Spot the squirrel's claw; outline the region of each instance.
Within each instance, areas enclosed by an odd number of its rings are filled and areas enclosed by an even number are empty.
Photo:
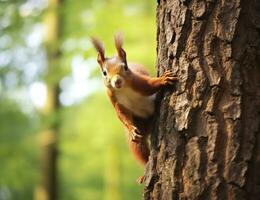
[[[177,75],[172,72],[171,70],[166,70],[168,71],[165,71],[161,77],[162,79],[163,84],[166,85],[171,85],[175,82],[173,81],[177,81],[179,79]]]
[[[131,136],[131,140],[134,142],[140,142],[140,141],[143,137],[140,133],[138,129],[136,127],[132,127],[130,131]]]
[[[136,181],[138,184],[142,184],[144,181],[144,176],[139,176],[141,177],[138,177]]]

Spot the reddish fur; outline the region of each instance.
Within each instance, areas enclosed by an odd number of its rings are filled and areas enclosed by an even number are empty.
[[[148,145],[147,138],[149,135],[151,131],[151,118],[147,119],[143,119],[135,117],[134,117],[133,121],[136,126],[140,131],[143,136],[143,137],[140,143],[138,144],[134,142],[130,141],[128,142],[129,144],[130,149],[137,161],[144,165],[147,163],[150,153]]]
[[[129,147],[134,156],[140,163],[144,165],[147,163],[149,155],[149,150],[147,142],[147,135],[149,135],[150,129],[148,121],[143,119],[133,117],[130,111],[121,105],[117,103],[115,99],[113,97],[110,90],[108,90],[108,95],[114,107],[119,118],[123,123],[128,130],[127,133],[130,129],[130,127],[133,123],[139,129],[141,134],[144,136],[140,142],[141,143],[137,143],[130,140],[129,138],[128,141]]]
[[[132,76],[131,85],[132,88],[145,96],[147,96],[151,95],[155,93],[163,86],[162,81],[162,77],[154,78],[144,75],[139,74],[135,74]]]
[[[93,37],[92,36],[91,40],[94,46],[98,53],[98,57],[97,60],[100,65],[102,65],[105,60],[105,52],[104,47],[102,43],[102,42],[97,39]]]
[[[137,161],[143,165],[145,165],[147,163],[149,155],[149,150],[148,145],[146,139],[145,139],[139,143],[134,142],[130,141],[128,141],[129,145],[129,147],[130,149]]]
[[[149,154],[149,150],[147,140],[147,138],[150,133],[151,116],[147,119],[140,118],[135,116],[131,110],[129,110],[119,103],[116,97],[114,89],[109,84],[107,81],[107,93],[112,103],[119,118],[128,130],[130,137],[133,132],[133,130],[138,130],[138,135],[144,136],[138,140],[140,141],[132,141],[131,137],[128,142],[131,150],[135,158],[142,164],[146,164],[148,160]],[[149,76],[147,71],[141,65],[137,64],[132,64],[128,66],[129,70],[124,71],[123,75],[119,74],[124,78],[126,88],[129,87],[136,92],[144,96],[149,96],[155,93],[164,86],[173,83],[171,82],[178,79],[168,72],[167,72],[160,77],[156,77],[154,78]],[[103,66],[106,66],[108,73],[119,73],[117,66],[123,63],[127,66],[126,57],[126,53],[122,47],[123,41],[122,36],[119,34],[115,36],[115,44],[117,51],[118,55],[112,59],[106,59],[104,53],[105,53],[103,45],[100,41],[96,39],[92,39],[94,46],[98,52],[98,61],[103,71]],[[142,182],[143,178],[142,176],[140,180]]]
[[[144,76],[149,76],[149,74],[147,70],[145,69],[143,65],[136,63],[129,63],[129,66],[132,71],[137,74],[146,75]]]

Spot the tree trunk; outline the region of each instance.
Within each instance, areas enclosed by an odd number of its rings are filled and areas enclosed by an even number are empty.
[[[253,200],[260,199],[260,78],[260,1],[256,0],[162,0],[157,3],[157,39],[158,43],[157,54],[157,65],[159,74],[168,69],[172,69],[181,78],[174,89],[169,88],[161,92],[158,96],[159,105],[157,109],[154,131],[151,137],[151,155],[146,168],[146,174],[145,187],[143,196],[145,200],[175,199],[222,200],[228,199],[236,200],[240,199]]]
[[[61,24],[60,10],[61,4],[61,0],[48,0],[48,8],[45,14],[45,19],[44,23],[46,28],[45,39],[45,44],[48,62],[48,66],[47,73],[45,79],[47,87],[47,99],[43,108],[41,111],[44,119],[46,119],[41,136],[40,140],[41,150],[41,177],[40,184],[36,190],[35,199],[38,200],[56,200],[58,196],[57,193],[58,188],[57,171],[58,145],[59,123],[59,118],[58,116],[61,105],[59,99],[60,90],[59,85],[60,73],[60,59],[61,55],[59,47],[59,44],[61,36],[60,26]]]

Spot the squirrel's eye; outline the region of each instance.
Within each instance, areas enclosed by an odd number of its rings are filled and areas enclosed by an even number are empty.
[[[107,76],[107,72],[104,70],[102,71],[104,76]]]

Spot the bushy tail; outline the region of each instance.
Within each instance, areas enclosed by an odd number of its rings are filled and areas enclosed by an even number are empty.
[[[144,139],[139,143],[137,143],[129,140],[128,142],[129,144],[130,149],[137,161],[141,163],[143,165],[145,165],[147,163],[149,156],[149,151],[148,144],[146,139]]]

